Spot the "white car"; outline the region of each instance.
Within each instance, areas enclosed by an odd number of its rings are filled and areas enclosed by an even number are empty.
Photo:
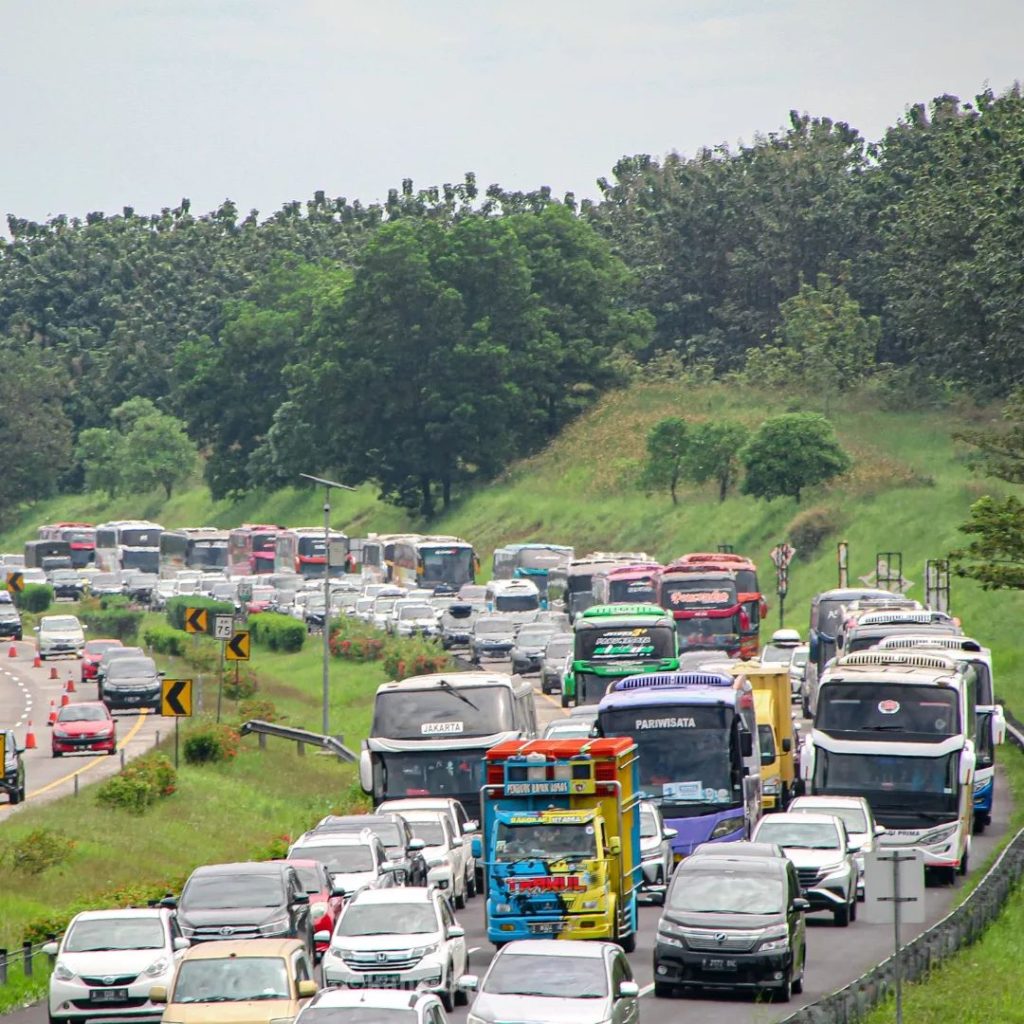
[[[38,634],[38,649],[41,660],[49,658],[70,655],[81,658],[85,643],[83,627],[75,615],[49,615],[42,617],[36,629]]]
[[[355,618],[365,622],[370,622],[372,616],[375,597],[364,596],[357,599],[352,613]]]
[[[330,939],[330,945],[321,963],[326,985],[368,988],[426,988],[438,994],[446,1010],[451,1011],[455,1003],[465,1003],[467,996],[457,985],[458,979],[465,973],[468,957],[464,930],[455,919],[447,899],[439,889],[403,887],[383,890],[366,890],[347,901]],[[324,942],[327,933],[317,933],[316,939]]]
[[[387,852],[379,838],[367,829],[357,833],[323,833],[307,832],[289,847],[287,859],[311,859],[323,863],[330,874],[334,893],[348,896],[362,888],[390,887],[397,884],[396,876],[402,865],[394,863],[387,858]]]
[[[463,839],[462,845],[456,848],[457,859],[465,875],[466,881],[464,889],[466,896],[471,897],[483,889],[483,868],[477,866],[474,854],[474,841],[479,845],[479,823],[470,818],[463,805],[458,799],[445,797],[420,797],[387,801],[378,808],[378,814],[385,811],[398,813],[408,818],[413,814],[424,811],[443,813],[450,822],[452,836]]]
[[[678,833],[676,829],[665,827],[659,807],[650,801],[642,801],[640,805],[641,893],[649,895],[654,903],[663,905],[667,888],[674,866],[674,857],[671,841]]]
[[[82,911],[73,918],[59,943],[55,941],[43,945],[43,952],[56,958],[49,985],[49,1019],[52,1024],[61,1024],[99,1017],[129,1019],[159,1017],[163,1007],[149,1002],[149,992],[155,986],[170,986],[178,963],[189,945],[177,925],[173,912],[165,908]]]
[[[449,1024],[437,995],[426,991],[409,992],[400,990],[372,989],[353,990],[336,988],[322,990],[303,1008],[295,1019],[294,1024],[323,1024],[328,1020],[344,1021],[348,1024]]]
[[[797,797],[787,807],[787,813],[833,814],[844,822],[851,846],[855,845],[854,858],[858,871],[857,896],[860,901],[864,901],[864,872],[865,856],[875,850],[876,838],[886,833],[886,827],[876,823],[870,806],[864,797],[852,796],[810,795]]]
[[[399,637],[408,637],[419,635],[430,637],[439,635],[440,629],[434,609],[425,601],[417,599],[395,601],[391,619],[388,624],[388,631]]]

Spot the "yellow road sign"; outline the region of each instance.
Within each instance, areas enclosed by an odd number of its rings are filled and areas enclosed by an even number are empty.
[[[250,660],[250,632],[247,630],[236,630],[229,641],[225,644],[225,658],[229,661],[246,661]]]
[[[6,575],[6,581],[9,591],[16,593],[21,593],[24,589],[24,581],[22,572],[10,571]]]
[[[185,615],[185,628],[188,633],[206,633],[208,623],[207,610],[202,608],[187,607]]]
[[[193,679],[162,679],[161,716],[166,717],[191,717],[193,713],[192,691]]]

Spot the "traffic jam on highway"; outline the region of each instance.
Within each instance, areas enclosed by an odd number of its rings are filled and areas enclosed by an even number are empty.
[[[59,594],[121,592],[156,608],[173,596],[203,593],[235,604],[240,614],[273,608],[321,630],[327,617],[351,616],[395,635],[431,637],[456,656],[462,669],[385,683],[376,692],[371,731],[360,752],[359,777],[376,810],[314,821],[280,861],[204,865],[159,906],[81,912],[48,951],[55,959],[49,998],[49,1023],[159,1015],[169,1024],[207,1021],[440,1023],[467,1002],[470,1024],[522,1021],[625,1022],[638,1020],[647,995],[667,999],[699,990],[717,999],[744,992],[785,1002],[802,990],[829,930],[853,927],[865,893],[865,862],[875,850],[919,851],[933,887],[950,885],[969,868],[972,843],[993,819],[996,753],[1006,728],[995,698],[991,654],[949,614],[881,589],[849,586],[820,593],[811,602],[808,638],[785,628],[760,642],[767,607],[753,562],[734,553],[690,553],[662,565],[643,552],[597,552],[578,558],[571,547],[542,543],[508,545],[494,552],[490,583],[478,584],[479,563],[471,544],[454,536],[346,535],[255,524],[232,530],[165,530],[152,522],[44,526],[22,556],[0,555],[3,570],[50,581]],[[159,695],[159,675],[144,651],[86,639],[58,613],[39,620],[38,654],[83,656],[83,678],[97,685],[96,717],[67,742],[97,752],[112,710]],[[11,732],[2,787],[14,800],[25,793],[18,742]],[[0,603],[0,621],[14,637],[16,610]],[[465,909],[478,898],[483,923]]]

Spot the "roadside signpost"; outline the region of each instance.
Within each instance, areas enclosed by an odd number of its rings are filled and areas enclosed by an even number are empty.
[[[784,607],[785,597],[788,591],[788,568],[796,552],[795,548],[786,542],[782,542],[774,547],[769,555],[776,568],[777,580],[777,592],[779,599],[779,627],[782,628],[784,624]]]
[[[191,634],[199,634],[208,632],[208,613],[206,609],[194,607],[186,607],[185,616],[185,631]]]
[[[175,752],[174,761],[176,770],[179,764],[179,719],[183,717],[191,717],[193,713],[193,679],[168,679],[164,678],[162,682],[161,703],[161,717],[174,717]]]
[[[235,662],[235,681],[237,690],[239,673],[239,662],[250,660],[250,631],[235,629],[233,616],[217,616],[215,623],[216,638],[221,640],[220,669],[218,680],[217,721],[221,722],[224,672],[224,660]],[[221,619],[228,620],[226,624],[221,622]]]
[[[849,584],[849,568],[848,564],[849,552],[849,546],[846,540],[838,542],[837,547],[838,588],[846,588]]]
[[[6,582],[8,590],[15,594],[19,594],[23,592],[24,588],[24,578],[22,573],[18,571],[8,571],[6,575]]]

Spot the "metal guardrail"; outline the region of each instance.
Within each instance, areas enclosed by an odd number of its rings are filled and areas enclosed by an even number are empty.
[[[344,745],[342,736],[326,736],[301,729],[286,726],[261,720],[249,720],[242,724],[239,731],[241,735],[258,734],[260,748],[265,749],[266,737],[270,736],[295,742],[297,746],[297,752],[300,756],[304,754],[306,744],[334,753],[341,760],[352,763],[358,761],[358,755]]]
[[[1009,842],[984,877],[962,903],[934,925],[905,945],[902,950],[902,973],[904,980],[920,980],[943,961],[979,939],[984,931],[1001,913],[1005,903],[1024,875],[1024,829],[1021,829]],[[784,1018],[779,1024],[856,1024],[895,991],[896,956],[890,956],[846,986]],[[1004,708],[1009,741],[1024,752],[1024,725]]]
[[[39,956],[43,956],[42,948],[45,943],[33,944],[25,941],[20,948],[12,952],[5,948],[0,948],[0,986],[5,986],[8,982],[10,968],[20,965],[24,978],[32,978],[34,971],[34,959]],[[51,936],[50,942],[57,936]]]

